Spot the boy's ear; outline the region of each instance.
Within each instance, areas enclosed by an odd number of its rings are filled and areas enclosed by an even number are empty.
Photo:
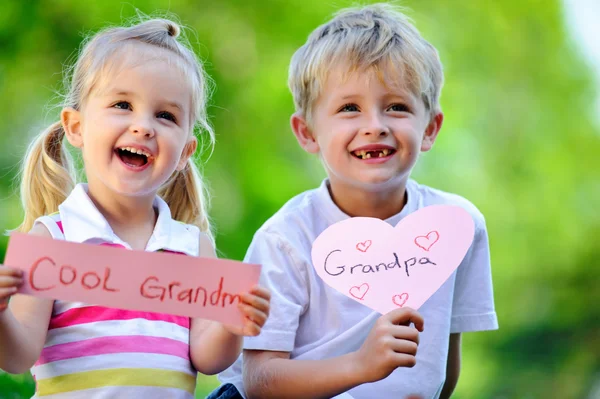
[[[183,150],[179,161],[176,168],[178,172],[179,171],[183,170],[187,164],[189,159],[195,152],[197,148],[197,137],[193,136],[186,144]]]
[[[432,148],[435,141],[441,128],[443,122],[444,116],[442,112],[438,112],[430,121],[426,129],[422,140],[421,147],[421,151],[424,152],[428,151]]]
[[[295,112],[291,117],[290,121],[292,130],[301,147],[306,151],[310,153],[315,154],[319,152],[319,148],[318,144],[315,139],[313,133],[306,120],[304,116],[301,112]]]
[[[65,132],[65,135],[70,144],[77,148],[83,148],[83,140],[81,134],[81,112],[71,107],[67,107],[61,110],[61,123],[63,128]]]

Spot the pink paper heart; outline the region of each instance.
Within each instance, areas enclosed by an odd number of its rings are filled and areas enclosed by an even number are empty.
[[[449,278],[461,262],[472,242],[474,234],[474,224],[471,215],[459,206],[435,205],[423,208],[407,216],[395,228],[380,219],[362,217],[350,218],[331,226],[320,234],[313,244],[312,253],[313,266],[321,278],[330,286],[345,295],[383,314],[399,307],[409,307],[417,309]]]

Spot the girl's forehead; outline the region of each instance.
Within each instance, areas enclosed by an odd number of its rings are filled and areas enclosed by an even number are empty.
[[[136,69],[153,63],[160,63],[167,66],[166,77],[185,78],[189,73],[188,69],[185,64],[178,55],[168,50],[158,47],[139,42],[123,43],[111,53],[107,55],[99,69],[90,91],[91,92],[101,93],[112,88],[117,80],[122,80],[122,77],[134,73]]]

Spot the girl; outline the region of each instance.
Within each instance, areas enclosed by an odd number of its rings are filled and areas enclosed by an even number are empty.
[[[46,237],[150,251],[165,250],[195,256],[216,257],[200,177],[191,157],[198,146],[193,131],[196,123],[215,141],[206,116],[207,78],[202,66],[187,43],[179,37],[180,26],[166,19],[153,19],[131,27],[108,29],[98,34],[84,46],[75,66],[60,121],[52,125],[31,144],[24,165],[21,192],[26,217],[19,230]],[[216,322],[145,312],[138,312],[18,295],[7,301],[22,282],[23,275],[17,270],[0,266],[0,368],[12,373],[22,373],[31,368],[37,385],[35,397],[70,398],[76,397],[105,398],[112,397],[193,398],[197,371],[212,375],[227,368],[239,356],[243,335],[258,335],[269,313],[269,292],[258,286],[241,296],[240,308],[245,317],[244,327],[226,326]],[[87,184],[75,184],[75,171],[63,141],[81,149]]]

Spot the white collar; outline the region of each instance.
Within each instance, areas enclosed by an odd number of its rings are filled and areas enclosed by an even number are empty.
[[[87,194],[87,184],[77,184],[69,196],[59,207],[59,211],[64,233],[65,240],[80,243],[99,240],[104,242],[117,243],[129,248],[131,247],[121,240],[114,232],[104,217],[98,210]],[[157,196],[154,200],[153,206],[158,210],[158,216],[153,233],[146,247],[146,251],[156,251],[161,249],[171,251],[184,253],[193,256],[198,256],[199,250],[199,229],[195,226],[185,224],[172,219],[169,207],[164,200]]]
[[[315,194],[319,208],[323,216],[332,224],[350,218],[350,216],[341,210],[335,203],[331,197],[329,189],[329,179],[325,178],[319,187],[315,190]],[[413,179],[408,179],[406,186],[407,202],[401,211],[385,220],[388,223],[393,226],[400,222],[404,217],[418,209],[420,200],[416,187],[417,183]]]

